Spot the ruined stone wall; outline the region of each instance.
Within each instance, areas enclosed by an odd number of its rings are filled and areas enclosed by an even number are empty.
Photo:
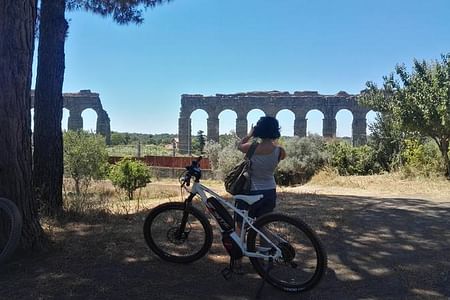
[[[93,93],[89,90],[81,90],[77,93],[63,93],[63,107],[69,110],[68,126],[68,130],[78,130],[83,129],[83,120],[81,115],[84,110],[89,108],[94,110],[97,114],[96,132],[105,136],[106,143],[110,144],[111,133],[110,128],[110,120],[108,114],[103,108],[98,93]],[[34,90],[31,93],[31,108],[34,108]]]
[[[352,136],[354,145],[360,145],[366,143],[366,115],[369,109],[359,105],[356,100],[357,96],[341,92],[335,95],[322,95],[315,91],[305,91],[292,93],[273,91],[271,92],[255,92],[231,94],[218,94],[214,96],[192,95],[182,94],[179,122],[179,148],[182,153],[190,153],[191,127],[191,113],[198,109],[202,109],[208,114],[207,125],[207,139],[218,141],[219,135],[219,114],[226,109],[234,111],[237,115],[236,124],[236,132],[239,137],[245,136],[248,128],[247,115],[252,109],[260,109],[268,116],[276,116],[279,111],[287,109],[293,112],[295,116],[294,127],[294,135],[301,137],[306,136],[307,125],[306,114],[311,110],[317,109],[324,114],[323,125],[323,137],[336,137],[336,115],[339,110],[346,109],[353,113]]]

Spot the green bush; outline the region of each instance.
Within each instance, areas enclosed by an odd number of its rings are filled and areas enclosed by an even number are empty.
[[[81,195],[81,188],[87,189],[92,179],[99,179],[104,177],[107,173],[108,163],[107,165],[108,155],[106,149],[105,141],[104,137],[83,131],[66,131],[63,136],[64,144],[64,173],[74,179],[76,194]]]
[[[118,156],[122,157],[129,156],[136,156],[138,151],[137,144],[130,144],[128,145],[122,145],[110,146],[106,148],[110,156]],[[149,144],[145,145],[141,144],[140,152],[141,156],[150,156],[154,155],[159,156],[171,156],[173,150],[169,149],[162,145],[157,145]]]
[[[219,143],[212,141],[208,141],[205,146],[204,150],[210,162],[213,171],[216,178],[222,180],[229,171],[238,163],[244,158],[244,154],[236,148],[236,138],[228,138],[227,143]]]
[[[298,138],[300,137],[287,138],[283,141],[283,145],[286,151],[287,158],[280,162],[276,171],[275,176],[277,183],[283,185],[288,185],[306,182],[320,169],[326,164],[328,156],[324,139],[319,136],[308,136],[310,137]]]
[[[226,134],[221,134],[219,137],[219,144],[223,147],[225,147],[231,145],[236,145],[240,140],[240,138],[236,135],[235,131],[231,130],[230,133]]]
[[[330,165],[336,169],[340,175],[368,175],[380,173],[382,169],[381,165],[377,161],[377,154],[374,148],[367,145],[356,147],[344,142],[333,142],[327,145],[328,152],[330,153]]]
[[[406,139],[401,154],[404,164],[402,168],[403,173],[408,176],[422,176],[429,177],[443,172],[444,169],[440,152],[435,142],[410,138],[412,139]]]
[[[244,154],[239,150],[238,150],[234,144],[224,147],[218,154],[217,164],[216,175],[220,179],[224,179],[227,173],[229,173],[236,164],[243,160]]]
[[[126,192],[129,200],[132,200],[134,196],[134,192],[139,188],[145,187],[150,182],[151,174],[150,169],[143,163],[139,161],[134,160],[130,157],[125,157],[119,161],[116,165],[112,166],[110,172],[109,177],[115,187],[122,189]]]
[[[217,170],[219,166],[219,154],[222,149],[222,145],[214,141],[208,141],[205,146],[204,151],[209,160],[210,164],[212,170]]]
[[[400,149],[407,133],[400,131],[400,124],[390,114],[384,113],[378,113],[375,118],[375,122],[369,125],[369,127],[372,133],[368,138],[368,145],[375,149],[377,162],[380,164],[385,171],[397,170],[401,162],[400,157]]]

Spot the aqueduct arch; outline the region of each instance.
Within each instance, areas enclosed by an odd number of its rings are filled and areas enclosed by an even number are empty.
[[[247,134],[247,113],[253,109],[259,109],[269,116],[274,116],[283,109],[287,109],[293,112],[295,116],[294,127],[294,135],[301,137],[306,136],[307,125],[306,114],[311,110],[316,109],[321,111],[324,115],[323,124],[323,137],[336,137],[336,115],[339,110],[346,109],[353,113],[352,132],[353,145],[366,144],[366,114],[370,109],[360,106],[356,100],[357,96],[341,92],[335,95],[322,95],[315,91],[305,91],[292,93],[274,91],[270,92],[257,92],[230,94],[217,94],[213,96],[194,95],[182,94],[178,130],[180,151],[184,153],[190,152],[191,126],[191,113],[197,109],[202,109],[208,114],[207,125],[207,139],[218,141],[219,135],[219,114],[224,110],[228,109],[233,111],[237,114],[236,125],[236,133],[240,138]]]
[[[68,130],[83,130],[83,125],[82,112],[86,109],[90,108],[94,110],[97,115],[96,132],[104,136],[107,144],[110,144],[110,139],[111,135],[110,128],[110,120],[108,114],[103,108],[98,93],[93,93],[89,90],[81,90],[77,93],[63,93],[63,107],[69,110],[68,126]],[[34,91],[31,92],[31,108],[34,108]]]

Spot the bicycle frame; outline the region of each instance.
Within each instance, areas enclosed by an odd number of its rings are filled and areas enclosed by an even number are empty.
[[[238,209],[209,188],[203,185],[198,182],[194,182],[190,191],[189,191],[185,185],[184,187],[190,194],[186,201],[189,202],[193,199],[195,195],[199,195],[203,204],[208,208],[209,208],[207,201],[207,193],[214,197],[223,205],[242,217],[242,222],[240,235],[239,237],[234,229],[229,236],[235,240],[241,249],[244,256],[267,259],[271,258],[276,259],[282,257],[282,253],[279,247],[272,242],[267,236],[253,225],[255,219],[248,216],[248,211]],[[273,255],[248,251],[245,242],[246,226],[250,227],[258,233],[265,241],[276,249],[276,253]],[[222,222],[221,217],[213,213],[208,209],[208,213],[213,216],[217,223]],[[219,226],[221,233],[225,231]]]

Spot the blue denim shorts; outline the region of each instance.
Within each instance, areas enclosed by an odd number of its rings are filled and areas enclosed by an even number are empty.
[[[248,204],[238,199],[235,205],[238,209],[244,210],[248,210],[248,215],[253,218],[256,218],[262,215],[273,211],[276,205],[276,189],[271,189],[267,190],[262,190],[252,191],[247,195],[258,195],[262,194],[264,197],[252,205],[248,205]],[[235,219],[237,223],[242,223],[242,217],[235,213]]]

